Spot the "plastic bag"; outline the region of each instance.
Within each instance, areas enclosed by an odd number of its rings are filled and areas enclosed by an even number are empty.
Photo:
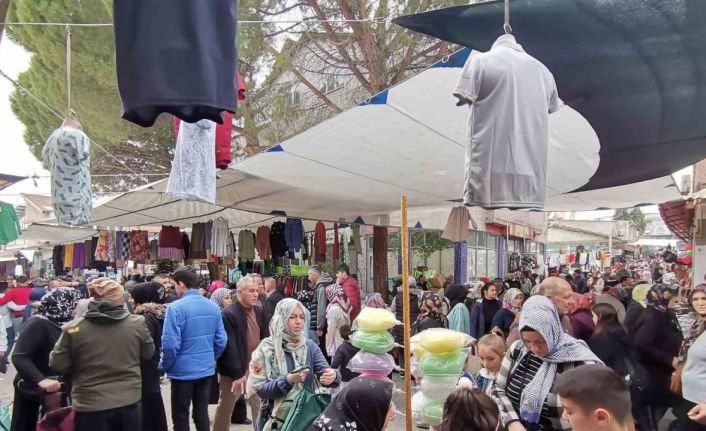
[[[425,354],[420,360],[420,370],[423,375],[449,375],[460,374],[463,369],[467,356],[466,352],[462,351],[457,351],[457,352],[442,354]]]
[[[433,328],[424,331],[419,334],[419,341],[421,346],[430,353],[437,354],[450,353],[458,351],[469,345],[472,339],[468,334],[452,330],[441,328]]]
[[[388,376],[395,367],[394,361],[390,354],[385,353],[381,354],[377,354],[362,350],[349,360],[348,369],[354,372],[367,375]]]
[[[436,427],[441,423],[443,416],[443,401],[434,401],[424,406],[423,411],[423,417],[427,423],[431,426]]]
[[[419,421],[423,419],[423,407],[430,402],[425,397],[422,392],[416,392],[412,397],[412,414],[415,421]]]
[[[361,311],[356,319],[359,328],[368,331],[381,331],[390,329],[396,325],[401,324],[396,319],[394,314],[387,310],[369,307],[366,307]]]
[[[456,388],[460,377],[460,373],[455,375],[441,376],[423,376],[421,380],[421,391],[428,400],[443,402]]]
[[[393,349],[395,345],[393,336],[387,331],[374,331],[358,330],[352,335],[351,340],[352,344],[359,349],[373,353],[386,353]]]

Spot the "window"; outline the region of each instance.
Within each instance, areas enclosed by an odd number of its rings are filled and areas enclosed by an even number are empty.
[[[467,275],[469,279],[485,277],[493,278],[497,277],[497,267],[498,263],[497,246],[498,236],[484,232],[472,231],[470,236],[468,252],[468,273]]]
[[[324,81],[321,87],[321,93],[325,94],[343,87],[343,85],[339,80],[338,76],[334,75],[327,75],[324,79]]]
[[[301,95],[297,88],[293,84],[289,89],[287,93],[287,100],[292,106],[296,106],[300,104],[301,100]]]

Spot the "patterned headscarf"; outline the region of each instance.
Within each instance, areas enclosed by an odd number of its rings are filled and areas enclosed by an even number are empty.
[[[393,397],[394,384],[390,381],[385,381],[373,378],[361,376],[353,379],[347,385],[336,397],[319,417],[313,423],[311,428],[323,431],[337,430],[358,431],[378,431],[383,430]]]
[[[441,311],[443,304],[439,296],[431,292],[425,292],[420,298],[418,302],[420,313],[417,322],[422,321],[425,317],[429,317],[442,323],[443,327],[448,328],[448,321]]]
[[[650,289],[646,299],[647,305],[660,311],[665,312],[668,310],[668,306],[672,297],[678,295],[679,287],[678,285],[661,284],[656,284]],[[668,292],[669,296],[665,297]]]
[[[513,303],[518,295],[523,295],[523,293],[520,289],[516,288],[510,288],[506,293],[503,298],[503,308],[504,308],[514,313],[521,311],[521,306],[519,307],[514,306]]]
[[[558,364],[562,363],[583,362],[593,362],[602,363],[594,353],[590,350],[585,342],[574,338],[564,332],[558,312],[551,300],[543,296],[537,295],[529,298],[525,303],[520,317],[519,328],[522,330],[526,328],[538,332],[544,339],[548,348],[548,354],[541,358],[542,364],[535,376],[524,389],[521,396],[520,409],[520,416],[525,422],[538,423],[544,402],[556,378]]]
[[[365,303],[366,307],[384,309],[388,308],[387,307],[383,298],[381,294],[376,292],[372,294],[366,299]]]
[[[341,299],[344,303],[348,299],[343,288],[340,284],[336,283],[328,286],[325,289],[326,296],[329,302],[331,302],[335,299]]]
[[[217,304],[221,311],[226,307],[225,306],[224,302],[226,299],[231,297],[231,290],[227,288],[222,287],[215,290],[211,295],[210,300],[216,304]]]
[[[706,330],[706,320],[700,316],[696,315],[695,311],[692,313],[693,317],[693,321],[690,327],[689,333],[685,335],[680,351],[679,356],[680,360],[685,360],[688,350]],[[706,284],[702,284],[695,287],[691,292],[689,298],[689,303],[692,303],[694,294],[698,292],[705,293],[706,295]]]
[[[294,369],[305,366],[308,351],[307,346],[307,340],[303,330],[300,334],[294,334],[289,331],[288,322],[290,317],[298,306],[303,312],[306,308],[297,300],[290,298],[285,298],[277,304],[269,327],[271,335],[263,340],[252,355],[252,362],[259,362],[262,366],[260,373],[251,373],[253,385],[256,390],[267,382],[289,373],[284,353],[290,353],[294,361]]]
[[[80,292],[77,289],[60,287],[42,297],[37,313],[41,317],[46,319],[58,325],[62,325],[73,319],[73,311],[81,298]]]

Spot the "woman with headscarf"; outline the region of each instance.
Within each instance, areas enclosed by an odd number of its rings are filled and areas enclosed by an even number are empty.
[[[631,302],[626,311],[625,319],[623,323],[629,334],[633,333],[635,329],[635,323],[640,315],[647,307],[647,295],[651,288],[651,284],[643,283],[634,287],[632,294],[633,301]]]
[[[143,413],[142,418],[142,430],[168,431],[167,420],[160,385],[160,376],[158,365],[160,358],[161,342],[165,315],[167,307],[164,303],[166,295],[164,286],[156,282],[137,283],[132,289],[130,293],[135,305],[134,314],[143,316],[155,346],[155,352],[152,358],[142,361],[140,365],[142,384],[142,394],[141,405]]]
[[[387,305],[384,300],[381,294],[376,292],[367,297],[365,301],[365,305],[366,307],[382,309],[387,309]]]
[[[326,310],[327,328],[325,339],[326,350],[329,357],[333,357],[338,349],[345,341],[340,332],[340,328],[346,326],[350,327],[350,304],[344,290],[341,285],[334,284],[325,288],[325,292],[327,297],[328,303]]]
[[[447,287],[446,296],[450,303],[451,310],[448,315],[449,329],[454,330],[468,334],[470,333],[470,313],[465,303],[466,298],[468,294],[468,285],[451,285]]]
[[[221,287],[214,290],[211,294],[210,300],[216,304],[222,312],[226,308],[232,304],[232,292],[230,289]]]
[[[706,426],[692,421],[689,417],[689,412],[697,405],[706,400],[706,336],[703,332],[706,332],[706,284],[702,284],[695,287],[691,292],[688,299],[693,311],[691,316],[693,320],[689,331],[686,335],[679,354],[680,363],[684,365],[681,373],[682,391],[683,400],[675,411],[680,424],[677,429],[687,431],[701,431],[706,430]]]
[[[573,331],[573,336],[578,339],[588,342],[595,329],[595,324],[593,320],[593,316],[591,311],[592,303],[592,296],[589,294],[583,295],[576,292],[572,293],[573,301],[568,315]]]
[[[524,299],[524,294],[519,288],[509,288],[503,298],[503,305],[501,309],[497,311],[493,318],[491,325],[491,329],[494,331],[497,329],[501,331],[504,337],[509,336],[511,324],[515,321],[517,313],[521,310]]]
[[[256,424],[256,431],[269,431],[281,425],[287,414],[291,403],[283,403],[284,399],[291,400],[303,389],[314,391],[314,374],[323,386],[337,386],[340,381],[338,373],[329,366],[317,343],[306,338],[304,331],[306,317],[304,306],[298,301],[287,297],[278,303],[270,325],[270,336],[264,339],[252,354],[249,377],[247,381],[248,393],[257,393],[262,401]]]
[[[385,431],[388,426],[394,419],[395,415],[392,405],[392,401],[394,385],[391,381],[385,381],[363,376],[351,380],[345,388],[337,395],[335,399],[313,423],[308,431]]]
[[[420,313],[412,328],[412,333],[416,334],[430,328],[448,328],[449,324],[447,318],[441,313],[442,301],[436,294],[429,292],[425,292],[421,297],[418,302]]]
[[[551,390],[558,375],[577,366],[600,362],[583,341],[575,339],[563,331],[557,310],[550,299],[540,295],[529,298],[524,304],[519,323],[521,338],[513,344],[506,354],[496,380],[493,395],[498,399],[505,428],[509,431],[523,431],[527,429],[537,429],[553,431],[571,430],[570,424],[562,418],[563,406],[559,397]]]
[[[49,367],[49,355],[62,333],[62,326],[73,319],[72,312],[81,297],[80,293],[77,289],[61,287],[47,294],[42,298],[36,314],[26,322],[15,345],[12,361],[17,371],[14,381],[14,400],[11,429],[19,431],[35,431],[38,419],[41,402],[41,393],[53,393],[61,390],[61,383],[50,376],[57,376]]]
[[[635,323],[635,329],[632,335],[632,341],[639,355],[640,361],[648,375],[648,385],[645,408],[647,412],[649,423],[641,423],[641,428],[649,431],[656,430],[660,421],[666,412],[673,398],[669,390],[671,377],[679,363],[678,356],[683,339],[678,320],[674,311],[678,297],[679,289],[678,285],[657,284],[651,288],[647,296],[647,308],[640,315]]]
[[[502,307],[501,302],[497,299],[499,290],[496,282],[486,283],[482,288],[482,298],[476,301],[471,310],[471,328],[470,335],[475,339],[479,339],[484,335],[490,332],[492,328],[492,321],[495,315]]]

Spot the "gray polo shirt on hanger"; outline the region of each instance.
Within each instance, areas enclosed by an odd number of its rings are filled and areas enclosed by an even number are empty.
[[[466,63],[461,77],[453,94],[460,99],[459,105],[470,104],[470,113],[468,121],[464,203],[469,206],[480,206],[486,208],[543,208],[545,199],[549,134],[549,113],[559,110],[564,104],[559,98],[554,77],[546,66],[525,52],[512,36],[503,35],[499,38],[487,53],[472,52]]]

